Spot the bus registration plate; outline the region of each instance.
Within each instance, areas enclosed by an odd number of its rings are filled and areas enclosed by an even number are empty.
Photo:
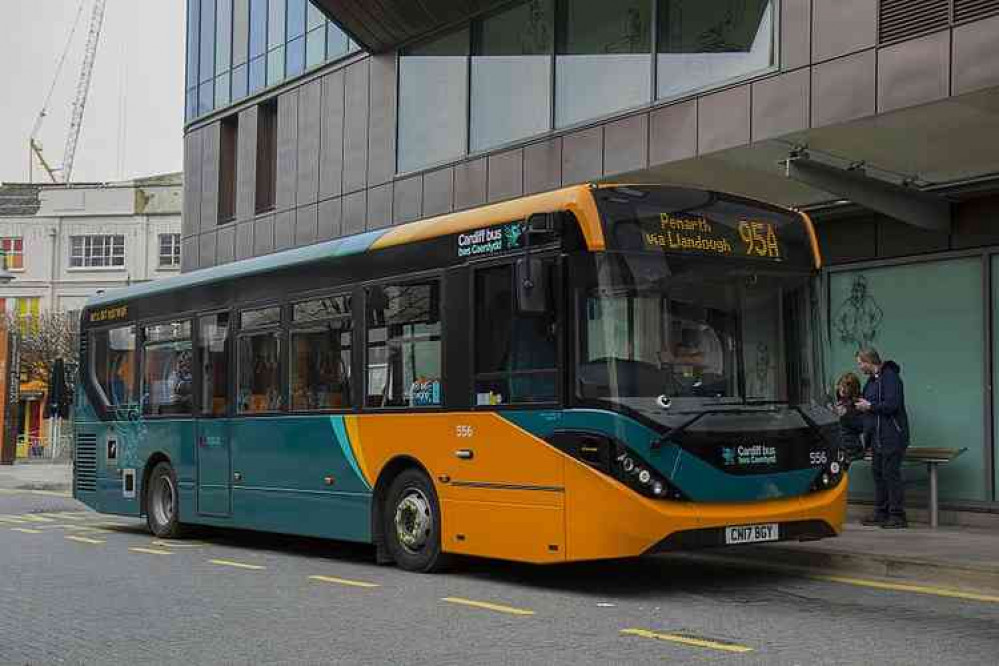
[[[729,545],[773,541],[777,541],[779,537],[779,528],[777,523],[768,524],[750,525],[730,527],[725,527],[725,543]]]

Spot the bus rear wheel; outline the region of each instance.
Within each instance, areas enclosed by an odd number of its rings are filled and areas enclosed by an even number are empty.
[[[383,520],[383,532],[388,551],[400,568],[410,571],[428,573],[442,570],[447,565],[447,558],[441,551],[441,524],[439,503],[431,479],[418,469],[407,469],[397,476],[389,487]]]
[[[147,522],[148,528],[158,538],[178,538],[181,534],[181,526],[179,520],[179,496],[176,475],[171,465],[166,462],[160,462],[154,468],[151,474],[145,491]]]

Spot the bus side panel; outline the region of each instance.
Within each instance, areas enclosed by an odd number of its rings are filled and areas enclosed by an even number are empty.
[[[541,440],[493,412],[394,414],[367,415],[346,418],[351,441],[362,469],[373,486],[385,466],[396,457],[405,456],[418,461],[431,477],[442,506],[442,546],[444,551],[530,562],[552,562],[564,560],[564,462],[564,456]]]
[[[234,477],[232,489],[232,526],[252,529],[358,541],[370,541],[370,487],[357,468],[342,422],[344,417],[317,416],[247,417],[233,419],[231,429],[232,470]]]

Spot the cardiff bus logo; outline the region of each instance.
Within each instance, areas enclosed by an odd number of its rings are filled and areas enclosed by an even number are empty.
[[[726,466],[730,466],[735,464],[736,460],[736,453],[734,449],[730,447],[723,447],[721,451],[721,455]]]

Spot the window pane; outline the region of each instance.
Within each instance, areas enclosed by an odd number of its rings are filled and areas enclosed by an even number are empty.
[[[266,52],[267,42],[266,38],[267,36],[266,28],[267,24],[267,0],[251,0],[250,13],[249,54],[251,58],[262,55]]]
[[[442,405],[440,324],[439,313],[439,284],[434,282],[375,287],[368,290],[367,311],[368,330],[367,387],[366,405],[370,407],[437,406]]]
[[[202,0],[200,26],[201,30],[200,41],[200,81],[204,82],[212,78],[214,74],[215,36],[215,2],[211,0]]]
[[[270,0],[268,4],[269,9],[267,31],[268,36],[267,43],[267,48],[271,49],[285,42],[285,18],[286,0]]]
[[[303,36],[288,43],[286,53],[286,70],[287,76],[294,76],[304,71],[305,63],[305,40]]]
[[[351,320],[345,318],[329,322],[324,329],[295,332],[291,335],[292,357],[291,382],[292,410],[307,410],[345,408],[350,406],[351,330]]]
[[[306,41],[306,65],[309,69],[322,63],[325,58],[326,38],[326,31],[322,27],[311,31],[307,34]]]
[[[214,107],[214,88],[213,81],[209,81],[200,85],[198,115],[203,115],[212,111]]]
[[[291,40],[297,37],[302,36],[305,32],[305,10],[306,0],[287,0],[287,27],[286,36],[287,40]]]
[[[146,343],[169,341],[170,340],[189,339],[191,336],[191,326],[190,321],[185,320],[147,326],[143,329]]]
[[[313,321],[320,321],[326,319],[351,316],[351,297],[343,295],[313,300],[294,304],[292,314],[292,322],[299,323]]]
[[[695,2],[691,0],[659,0],[659,28],[657,66],[657,94],[659,98],[675,96],[768,68],[774,61],[773,3],[769,0],[722,0],[709,4]]]
[[[145,346],[143,363],[143,413],[147,415],[190,414],[192,409],[192,344],[189,340]]]
[[[198,63],[199,45],[199,38],[200,0],[188,0],[187,9],[187,51],[186,74],[186,83],[188,88],[193,88],[199,83],[199,67]]]
[[[556,65],[556,124],[561,127],[651,102],[651,4],[646,0],[621,0],[613,3],[595,3],[569,2],[560,4]]]
[[[95,377],[109,405],[113,407],[122,407],[134,404],[138,395],[135,386],[136,340],[135,327],[124,327],[92,333],[92,360]]]
[[[270,86],[277,84],[284,79],[284,47],[282,46],[268,53],[267,60],[267,85]]]
[[[546,131],[551,125],[551,57],[553,41],[554,0],[536,0],[477,22],[474,51],[471,61],[471,149],[479,150]]]
[[[234,102],[246,96],[248,92],[248,69],[247,65],[241,65],[234,68],[232,72],[231,85],[231,97]]]
[[[398,131],[399,135],[399,170],[408,171],[458,157],[465,153],[467,119],[466,115],[469,31],[463,29],[427,44],[403,51],[400,60],[399,111]]]
[[[281,337],[278,331],[240,337],[238,344],[238,411],[242,413],[277,411],[283,409],[283,400],[280,381]]]
[[[234,65],[244,64],[248,58],[249,32],[249,0],[234,0],[233,17],[233,34],[232,38],[233,46],[232,60]]]
[[[280,307],[272,307],[255,310],[244,311],[240,315],[240,327],[243,329],[274,325],[279,324],[281,320],[281,311]]]
[[[231,50],[232,44],[231,40],[232,28],[232,0],[217,0],[216,35],[215,73],[220,74],[230,69],[231,65]]]
[[[217,416],[226,414],[228,402],[228,312],[200,318],[199,342],[202,368],[202,414]]]
[[[321,10],[319,10],[311,1],[307,3],[307,29],[311,31],[316,28],[323,26],[326,20]]]
[[[348,39],[345,33],[334,23],[328,22],[326,27],[327,35],[327,58],[332,59],[340,57],[346,54],[348,49]]]
[[[186,104],[185,119],[189,121],[197,117],[198,113],[198,90],[196,88],[187,90],[186,97]]]
[[[475,373],[487,373],[509,370],[510,340],[512,330],[509,324],[513,317],[513,282],[512,269],[509,265],[477,272],[475,283]]]
[[[215,108],[220,108],[227,105],[230,101],[230,75],[227,73],[216,78],[215,83]]]
[[[249,68],[249,92],[254,93],[262,89],[266,86],[266,56],[262,56],[251,61]]]

